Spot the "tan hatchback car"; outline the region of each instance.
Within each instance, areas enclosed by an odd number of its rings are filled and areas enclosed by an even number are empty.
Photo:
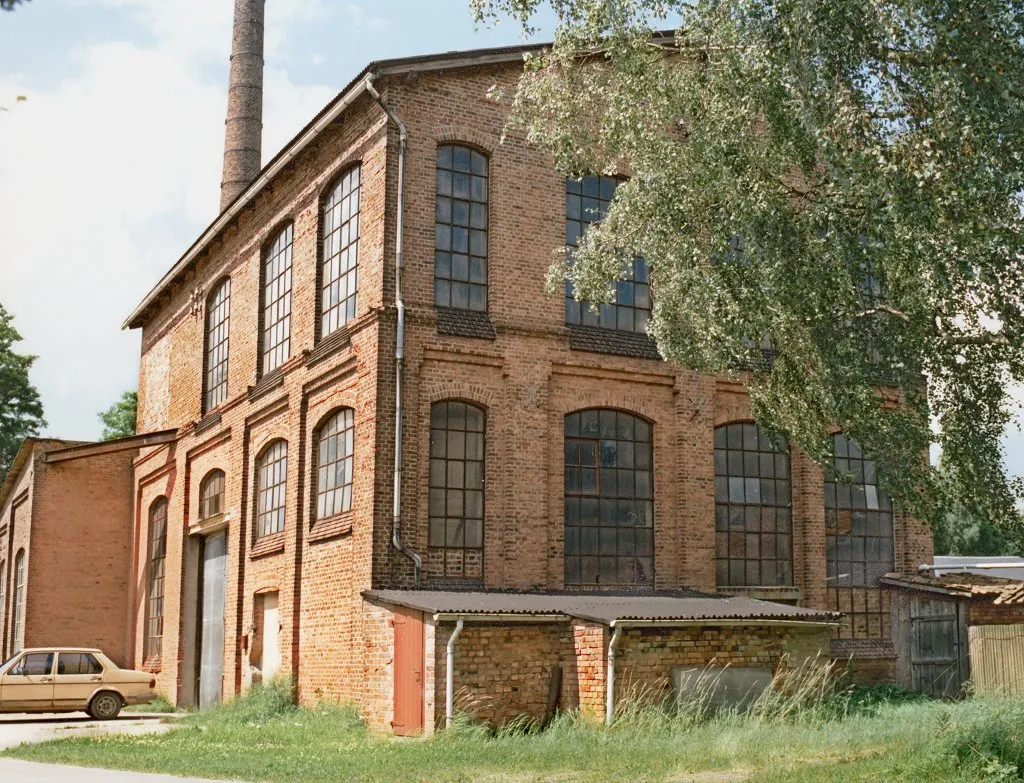
[[[98,649],[78,648],[38,648],[23,650],[0,665],[0,712],[52,713],[86,711],[94,718],[103,720],[116,718],[123,706],[149,703],[155,696],[156,681],[150,673],[119,668]]]

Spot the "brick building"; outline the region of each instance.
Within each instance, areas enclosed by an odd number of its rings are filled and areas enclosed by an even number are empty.
[[[873,480],[873,463],[839,433],[840,470],[854,473],[855,484],[835,484],[800,452],[765,436],[751,420],[743,385],[664,362],[645,331],[651,296],[644,260],[636,259],[613,304],[592,309],[543,291],[553,249],[570,244],[608,205],[618,180],[606,176],[566,182],[546,155],[515,134],[500,142],[509,106],[486,97],[493,84],[513,91],[525,49],[508,48],[373,62],[249,182],[125,321],[142,332],[138,430],[176,430],[175,441],[143,450],[135,461],[136,557],[132,655],[136,664],[157,672],[161,689],[177,702],[209,704],[274,673],[290,673],[302,701],[333,698],[360,703],[373,725],[428,731],[444,714],[450,644],[454,688],[494,719],[556,705],[603,709],[612,658],[621,664],[616,693],[631,681],[666,683],[672,665],[717,662],[775,667],[786,650],[799,656],[824,645],[884,674],[893,661],[886,600],[875,579],[888,571],[910,571],[932,555],[926,528],[896,512]]]
[[[0,660],[24,648],[36,646],[89,646],[102,648],[119,666],[130,662],[129,633],[133,535],[134,528],[132,462],[142,444],[158,442],[167,433],[103,443],[87,443],[35,438],[26,438],[0,488]]]

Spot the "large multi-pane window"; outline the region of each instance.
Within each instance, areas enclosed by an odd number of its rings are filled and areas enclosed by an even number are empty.
[[[316,483],[316,518],[321,519],[351,510],[352,506],[354,451],[354,410],[346,408],[335,413],[320,427],[317,438]]]
[[[651,299],[647,263],[638,255],[623,270],[622,278],[614,282],[615,290],[614,304],[599,304],[596,312],[589,303],[577,301],[573,284],[567,280],[565,284],[566,323],[587,325],[645,334],[651,311]],[[580,179],[567,179],[566,184],[566,243],[571,257],[572,250],[577,247],[588,226],[605,218],[620,179],[606,176],[587,176]]]
[[[488,187],[488,159],[482,154],[463,145],[440,145],[437,150],[436,175],[435,260],[435,302],[436,306],[479,311],[487,311]]]
[[[6,606],[6,581],[7,577],[6,564],[6,560],[0,560],[0,657],[4,657],[3,641],[7,615]]]
[[[325,337],[354,318],[356,314],[358,277],[359,204],[361,169],[358,165],[346,171],[329,193],[323,206],[323,236],[320,309],[321,315],[320,337]]]
[[[151,505],[149,517],[149,554],[147,566],[147,598],[145,657],[161,656],[164,616],[164,592],[168,502],[166,498],[159,498]]]
[[[21,651],[24,641],[25,589],[26,574],[25,569],[25,552],[23,548],[15,555],[14,570],[13,607],[12,615],[13,619],[11,633],[11,650],[13,654]]]
[[[837,609],[847,614],[847,624],[840,633],[848,632],[856,638],[875,638],[888,636],[887,609],[882,591],[876,589],[878,578],[895,569],[892,501],[889,496],[879,485],[874,461],[865,456],[855,441],[840,433],[834,436],[834,463],[831,470],[826,470],[824,486],[826,529],[826,578]]]
[[[791,477],[788,444],[784,438],[770,436],[754,423],[734,423],[717,427],[714,432],[715,495],[716,499],[716,581],[719,586],[791,586],[793,582]]]
[[[471,404],[459,401],[440,401],[431,406],[429,481],[429,542],[432,556],[443,560],[436,569],[447,578],[482,579],[484,521],[484,443],[485,415],[483,410]]]
[[[266,449],[258,459],[256,464],[257,480],[256,484],[257,494],[256,525],[257,538],[282,531],[285,524],[287,455],[287,443],[279,439]]]
[[[277,236],[266,252],[263,267],[262,359],[261,372],[267,374],[282,365],[290,357],[291,284],[293,227],[290,223]]]
[[[200,519],[208,519],[223,513],[224,507],[225,475],[222,470],[212,470],[203,480],[200,487]]]
[[[653,441],[651,424],[630,413],[607,409],[592,409],[569,414],[564,419],[564,579],[566,586],[607,587],[654,587]]]
[[[228,349],[230,294],[230,278],[226,278],[216,286],[207,300],[206,319],[205,387],[204,410],[212,410],[227,399],[228,387]]]

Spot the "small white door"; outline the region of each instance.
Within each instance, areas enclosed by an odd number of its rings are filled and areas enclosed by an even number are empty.
[[[281,663],[279,610],[278,605],[278,592],[263,594],[262,634],[263,638],[262,671],[263,682],[268,682],[278,672]]]

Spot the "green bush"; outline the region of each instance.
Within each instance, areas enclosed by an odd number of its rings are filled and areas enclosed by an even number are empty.
[[[960,770],[976,772],[980,781],[1014,781],[1024,779],[1024,702],[1007,699],[979,702],[963,705],[945,719],[937,752],[952,760]]]
[[[225,725],[259,725],[292,713],[298,709],[295,704],[293,688],[288,678],[275,678],[269,682],[253,685],[248,692],[202,713],[196,717],[201,723]]]

